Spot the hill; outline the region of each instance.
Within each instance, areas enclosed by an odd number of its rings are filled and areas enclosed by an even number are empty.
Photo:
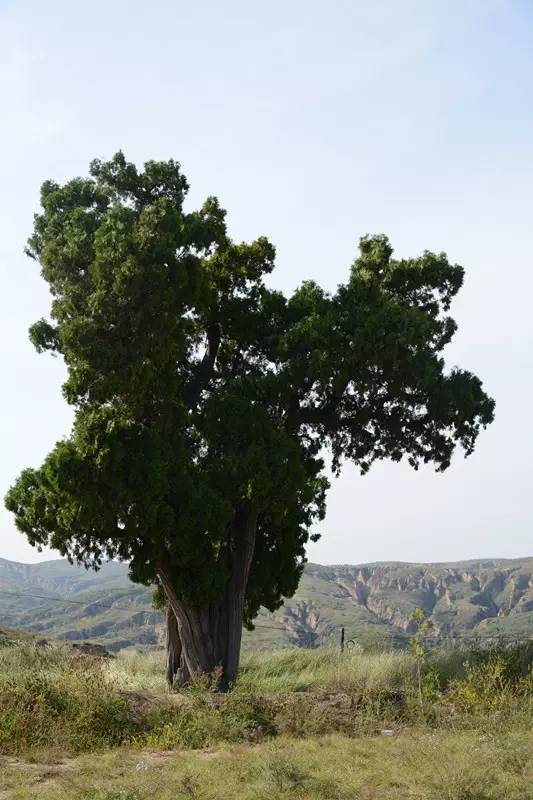
[[[325,566],[308,564],[297,592],[276,613],[260,612],[255,631],[244,634],[244,648],[255,649],[295,646],[315,647],[339,641],[340,628],[345,627],[347,640],[355,639],[363,644],[374,643],[405,644],[411,631],[410,615],[417,606],[423,606],[430,615],[438,637],[486,636],[499,634],[520,638],[533,636],[533,558],[511,560],[500,559],[434,564],[413,564],[390,562],[360,565]],[[88,571],[60,559],[31,565],[0,559],[0,626],[32,632],[42,637],[57,637],[72,641],[92,640],[114,651],[129,647],[152,648],[162,641],[162,615],[151,607],[152,589],[131,583],[126,565],[114,562],[104,564],[98,572]]]

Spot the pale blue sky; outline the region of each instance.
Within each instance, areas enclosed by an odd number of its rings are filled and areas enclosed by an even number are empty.
[[[533,328],[531,308],[533,284],[533,7],[528,0],[447,2],[272,0],[268,3],[232,2],[74,2],[0,1],[0,180],[0,341],[2,365],[0,491],[2,496],[23,466],[36,465],[70,426],[70,411],[61,398],[62,365],[33,351],[26,334],[29,324],[47,312],[49,299],[37,267],[22,254],[43,179],[63,180],[85,172],[92,157],[108,158],[120,147],[132,161],[176,157],[191,182],[191,205],[214,193],[228,210],[230,233],[238,240],[265,234],[278,246],[278,267],[271,282],[288,292],[304,278],[314,278],[330,290],[345,279],[360,236],[368,232],[387,232],[400,257],[441,249],[467,269],[466,284],[453,310],[461,326],[447,358],[478,373],[497,402],[497,421],[481,438],[476,453],[465,462],[459,455],[447,473],[412,472],[404,465],[381,464],[363,479],[349,466],[331,490],[323,539],[309,549],[312,560],[328,563],[390,559],[430,561],[481,557],[514,557],[533,553],[531,485]],[[3,507],[0,511],[0,556],[26,561],[44,558],[27,545]]]

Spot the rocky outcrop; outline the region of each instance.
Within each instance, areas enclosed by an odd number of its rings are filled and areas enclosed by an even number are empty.
[[[300,647],[311,648],[318,646],[319,635],[320,611],[316,608],[312,602],[301,601],[295,606],[286,605],[283,612],[278,620],[286,629],[289,633],[293,644]]]
[[[327,576],[344,595],[370,612],[378,621],[395,627],[409,634],[415,629],[410,617],[417,606],[423,607],[432,620],[434,636],[457,636],[474,629],[481,623],[515,614],[528,613],[533,610],[533,560],[529,560],[527,570],[511,561],[506,568],[494,562],[469,562],[459,565],[438,564],[432,565],[415,565],[398,563],[367,565],[359,567],[341,566],[327,568]],[[317,573],[326,578],[323,568],[316,567]],[[316,566],[308,565],[308,572],[313,575]]]

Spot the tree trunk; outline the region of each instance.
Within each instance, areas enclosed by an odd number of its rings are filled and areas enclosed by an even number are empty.
[[[180,638],[177,620],[172,608],[168,604],[166,615],[166,649],[167,653],[166,664],[166,677],[169,687],[182,686],[188,682],[190,676],[184,660],[182,644]]]
[[[219,687],[226,691],[237,677],[240,655],[243,613],[246,590],[255,544],[257,521],[257,511],[247,506],[239,509],[231,526],[228,542],[228,578],[223,596],[219,600],[202,607],[190,606],[178,597],[163,564],[158,568],[158,575],[177,624],[177,631],[173,631],[173,643],[178,637],[181,644],[180,661],[188,672],[188,676],[219,673]],[[174,643],[171,668],[176,669],[176,648]],[[167,660],[167,680],[169,673],[169,665]]]

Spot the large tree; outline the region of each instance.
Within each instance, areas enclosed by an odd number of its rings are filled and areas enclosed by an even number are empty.
[[[447,468],[457,443],[471,454],[480,429],[492,421],[494,405],[475,375],[457,368],[446,372],[441,354],[457,328],[447,311],[463,280],[463,268],[430,251],[415,259],[395,260],[386,236],[364,237],[346,282],[332,295],[307,281],[288,298],[266,287],[263,278],[274,266],[274,247],[265,239],[238,245],[228,237],[224,214],[215,198],[209,198],[199,211],[187,212],[183,204],[188,187],[177,162],[148,162],[140,172],[119,153],[109,163],[92,162],[89,178],[44,185],[27,253],[38,262],[53,296],[50,320],[40,320],[29,331],[37,350],[61,354],[69,371],[63,395],[76,408],[72,433],[56,445],[39,469],[25,469],[5,499],[32,545],[53,547],[69,558],[96,568],[105,557],[128,560],[133,580],[156,585],[168,605],[169,675],[208,672],[221,666],[225,685],[236,679],[243,622],[249,626],[261,605],[274,609],[297,588],[312,524],[324,516],[326,489],[323,454],[330,454],[335,473],[347,459],[365,473],[376,459],[407,460],[416,469],[420,462],[433,462],[439,471]]]

